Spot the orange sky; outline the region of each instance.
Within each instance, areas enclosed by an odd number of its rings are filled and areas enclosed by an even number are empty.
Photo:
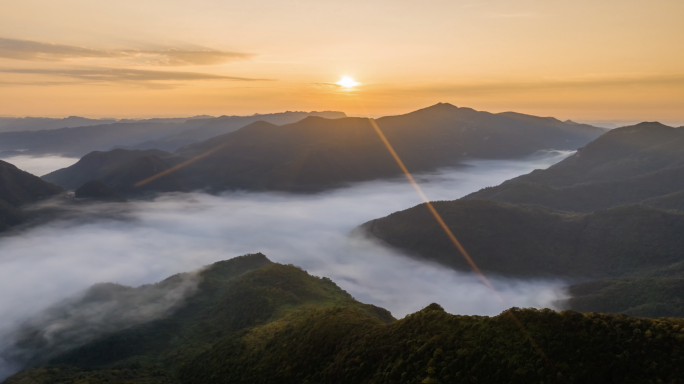
[[[176,0],[118,1],[66,0],[12,0],[3,2],[0,18],[0,115],[124,117],[247,114],[294,110],[341,110],[351,114],[381,115],[402,113],[439,102],[496,112],[509,110],[561,118],[684,121],[684,0],[584,0],[566,1],[533,0],[471,1],[451,0],[278,1]],[[334,85],[345,74],[362,83],[350,91]]]

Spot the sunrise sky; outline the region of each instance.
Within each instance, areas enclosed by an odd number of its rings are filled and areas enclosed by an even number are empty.
[[[176,116],[267,113],[288,110],[340,110],[352,115],[382,115],[403,113],[440,102],[495,112],[508,110],[561,118],[684,121],[684,0],[514,0],[492,1],[452,0],[355,0],[243,1],[221,0],[130,0],[108,1],[78,0],[4,0],[0,14],[0,115],[125,117]],[[347,89],[336,84],[344,75],[361,84]]]

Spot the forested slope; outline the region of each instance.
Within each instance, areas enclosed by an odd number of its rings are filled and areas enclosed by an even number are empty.
[[[684,378],[684,320],[670,319],[649,320],[620,316],[512,308],[495,317],[449,315],[436,303],[401,320],[394,320],[386,310],[357,302],[328,279],[314,277],[295,267],[270,263],[263,255],[256,254],[217,263],[200,272],[197,290],[169,315],[146,323],[107,333],[70,350],[37,349],[28,363],[34,366],[6,380],[8,384],[39,383],[272,383],[474,383],[587,383],[683,382]],[[86,306],[93,302],[147,295],[151,289],[169,289],[188,276],[181,274],[151,287],[131,288],[94,287],[85,297],[71,305]],[[41,344],[42,333],[36,324],[51,325],[47,323],[28,322],[18,343],[25,348]],[[61,345],[70,342],[68,330],[57,335]],[[53,308],[52,317],[65,313]]]

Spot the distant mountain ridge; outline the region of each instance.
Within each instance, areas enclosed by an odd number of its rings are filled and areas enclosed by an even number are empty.
[[[99,120],[85,119],[94,124],[77,124],[72,127],[65,127],[35,130],[25,130],[9,132],[0,132],[0,154],[11,155],[18,153],[30,155],[59,154],[79,157],[95,150],[109,150],[116,147],[124,147],[132,149],[153,149],[174,150],[183,145],[204,140],[210,137],[234,131],[252,122],[262,120],[282,124],[294,122],[311,115],[335,118],[346,116],[341,112],[289,112],[247,116],[222,116],[217,118],[200,116],[193,118],[177,118],[165,119],[161,118],[141,120]]]
[[[400,176],[400,169],[367,118],[350,118],[328,119],[316,116],[309,116],[295,123],[278,126],[264,121],[255,122],[236,131],[182,147],[174,153],[176,157],[163,168],[169,169],[178,164],[180,157],[189,163],[167,177],[175,177],[181,185],[180,190],[197,190],[220,191],[237,189],[312,192],[344,186],[350,183]],[[605,130],[589,126],[564,123],[552,118],[542,118],[512,113],[492,114],[442,103],[404,115],[379,118],[375,121],[411,172],[433,171],[437,168],[456,165],[466,159],[474,158],[503,159],[524,157],[541,150],[552,149],[566,150],[578,148],[602,134]],[[45,179],[69,189],[76,188],[69,180],[89,181],[79,175],[79,164],[45,175]],[[132,193],[136,189],[130,188],[126,193]]]
[[[0,117],[0,132],[19,131],[27,131],[46,130],[70,127],[90,126],[92,125],[111,124],[118,121],[115,119],[93,119],[76,116],[70,116],[65,118],[22,117],[17,118],[11,117]]]

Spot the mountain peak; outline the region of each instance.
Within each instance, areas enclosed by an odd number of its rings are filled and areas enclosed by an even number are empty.
[[[655,128],[653,127],[662,128],[674,128],[656,121],[652,121],[654,122],[642,122],[634,125],[633,127],[646,128]]]
[[[422,110],[446,110],[459,109],[459,107],[449,103],[444,103],[440,102],[438,103],[433,105],[429,107],[421,109]]]

